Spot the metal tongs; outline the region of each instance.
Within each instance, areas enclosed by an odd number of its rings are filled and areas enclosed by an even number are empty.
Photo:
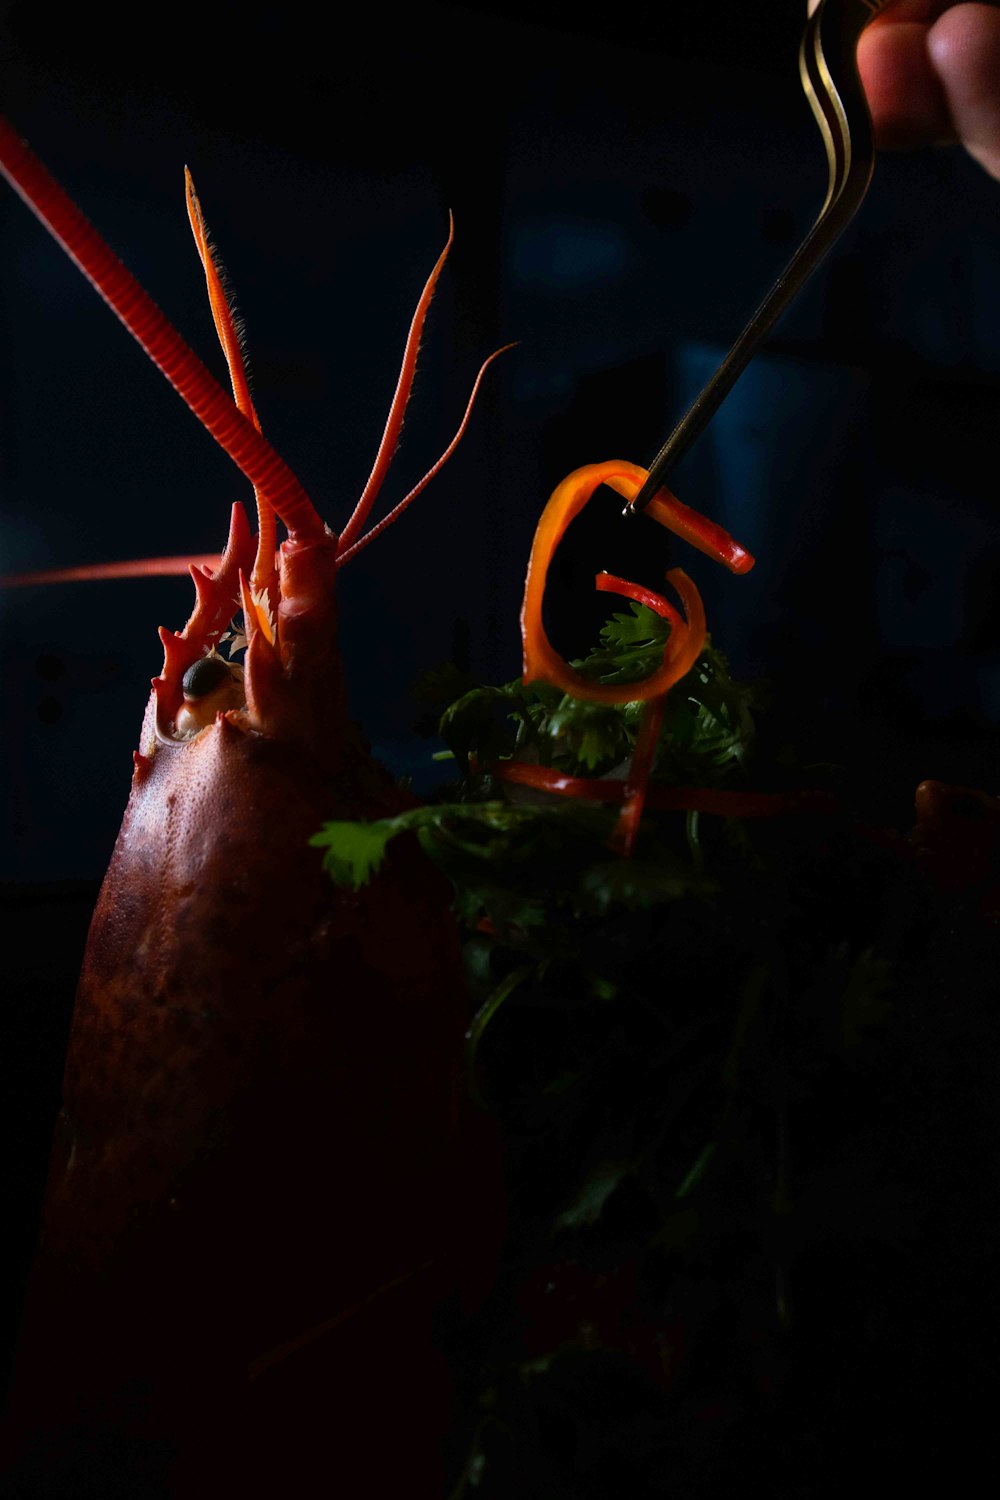
[[[856,64],[856,48],[862,31],[886,6],[890,0],[822,0],[807,22],[799,54],[801,82],[824,140],[828,159],[829,179],[826,198],[809,232],[706,386],[671,433],[649,467],[648,478],[624,513],[633,514],[649,504],[669,473],[710,420],[766,335],[800,290],[856,212],[864,198],[871,179],[874,157],[871,120]]]

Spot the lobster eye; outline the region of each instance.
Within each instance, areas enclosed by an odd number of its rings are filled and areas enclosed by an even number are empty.
[[[183,701],[178,709],[175,721],[175,730],[178,737],[184,739],[193,737],[213,722],[219,713],[243,708],[245,704],[242,669],[228,662],[213,652],[201,658],[187,669],[182,678]]]
[[[190,701],[204,698],[232,680],[232,673],[227,663],[218,655],[208,655],[201,658],[187,669],[182,680],[183,696]]]

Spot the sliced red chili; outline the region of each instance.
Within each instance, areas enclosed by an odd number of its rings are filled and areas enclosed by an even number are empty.
[[[623,806],[611,839],[611,847],[627,857],[631,855],[638,832],[642,813],[649,790],[649,781],[655,760],[666,702],[665,696],[644,702],[632,758],[625,786]]]
[[[674,628],[683,628],[683,621],[678,611],[666,598],[643,586],[604,571],[595,575],[595,586],[597,590],[622,595],[642,604],[670,622]]]
[[[833,794],[816,790],[769,793],[698,787],[668,787],[653,785],[646,792],[646,805],[657,811],[696,811],[720,817],[758,818],[807,813],[831,815],[842,806]],[[497,779],[550,792],[608,804],[624,803],[628,792],[628,780],[620,778],[584,778],[572,776],[553,768],[511,760],[492,764],[490,771]]]

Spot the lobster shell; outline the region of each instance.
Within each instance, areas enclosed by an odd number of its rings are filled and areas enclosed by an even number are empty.
[[[439,1447],[450,1418],[447,1370],[431,1345],[430,1312],[446,1283],[442,1255],[455,1230],[463,988],[448,886],[405,839],[373,882],[356,893],[333,886],[309,840],[326,819],[389,816],[410,802],[372,760],[345,710],[337,648],[330,544],[283,544],[280,653],[259,633],[247,656],[247,708],[224,710],[190,740],[163,733],[164,709],[178,694],[160,678],[149,704],[126,814],[94,914],[78,991],[39,1248],[28,1299],[10,1421],[24,1494],[215,1495],[244,1480],[302,1483],[321,1452],[338,1449],[337,1472],[393,1484],[402,1461],[410,1494],[440,1493]],[[390,1410],[396,1449],[379,1442]]]

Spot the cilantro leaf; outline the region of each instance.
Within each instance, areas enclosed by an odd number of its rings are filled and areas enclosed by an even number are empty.
[[[554,1229],[573,1229],[593,1224],[598,1221],[606,1203],[625,1177],[633,1170],[631,1162],[615,1161],[600,1161],[592,1169],[570,1205],[554,1219]]]
[[[604,775],[630,758],[642,711],[639,701],[613,707],[581,700],[541,682],[526,684],[518,680],[499,687],[483,686],[466,691],[444,712],[439,731],[464,772],[473,756],[485,764],[513,757],[535,761],[577,775]],[[654,778],[672,784],[718,785],[744,770],[754,746],[753,712],[759,701],[759,689],[732,681],[724,656],[707,641],[697,663],[668,696]],[[660,667],[671,624],[645,606],[632,601],[627,612],[616,612],[601,630],[599,645],[573,666],[584,675],[607,685],[642,680]]]
[[[384,860],[387,843],[396,831],[393,826],[395,820],[380,820],[373,822],[337,821],[326,823],[321,831],[308,840],[311,847],[324,848],[323,866],[337,884],[350,884],[355,889],[367,884]]]
[[[664,641],[670,636],[670,623],[644,605],[633,601],[629,604],[628,613],[614,613],[601,629],[600,636],[608,648],[622,648],[657,640]]]

